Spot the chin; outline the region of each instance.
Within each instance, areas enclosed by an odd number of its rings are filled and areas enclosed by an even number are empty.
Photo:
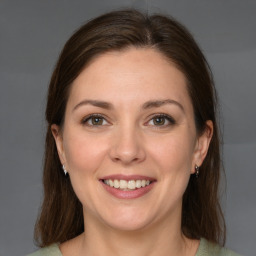
[[[113,213],[108,216],[105,215],[102,219],[102,220],[105,224],[113,229],[123,231],[139,231],[143,230],[152,223],[153,219],[152,217],[144,213],[138,213],[138,211],[134,213],[135,212],[130,212],[126,211],[125,213]]]
[[[148,227],[148,223],[144,221],[140,221],[136,220],[137,221],[132,220],[134,221],[121,222],[123,223],[117,222],[119,223],[115,222],[108,223],[109,227],[110,227],[115,230],[126,232],[136,232],[141,231],[145,229]]]

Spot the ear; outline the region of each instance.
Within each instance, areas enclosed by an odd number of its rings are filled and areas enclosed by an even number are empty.
[[[196,165],[200,167],[202,164],[207,154],[210,143],[213,133],[213,124],[211,120],[207,120],[209,121],[206,121],[206,126],[204,131],[197,139],[195,147],[194,157],[194,161],[191,173],[193,173],[195,172],[195,168],[194,168]]]
[[[61,163],[64,164],[66,163],[66,159],[63,146],[63,139],[61,131],[59,126],[55,124],[53,124],[52,126],[51,124],[51,129],[53,137],[54,137],[58,153]]]

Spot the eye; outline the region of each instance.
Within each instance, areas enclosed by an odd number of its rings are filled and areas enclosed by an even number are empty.
[[[86,117],[82,120],[82,124],[89,126],[98,126],[107,125],[108,123],[104,117],[102,115],[98,114],[93,114]]]
[[[164,127],[171,125],[174,125],[176,123],[174,119],[170,116],[165,114],[158,114],[160,115],[155,115],[148,123],[148,125]]]

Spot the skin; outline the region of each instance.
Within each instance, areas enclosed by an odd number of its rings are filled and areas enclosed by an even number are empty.
[[[56,125],[51,126],[56,143],[60,159],[67,169],[75,192],[83,206],[85,225],[85,232],[79,236],[60,245],[63,255],[141,255],[195,255],[200,241],[187,239],[181,232],[181,217],[182,197],[187,186],[191,174],[195,173],[195,165],[201,165],[206,155],[213,131],[211,121],[207,121],[207,128],[203,134],[198,137],[195,125],[192,103],[187,91],[185,76],[169,61],[158,51],[151,49],[139,49],[131,48],[124,51],[106,53],[98,57],[87,67],[80,74],[72,85],[65,113],[65,121],[62,129]],[[156,180],[153,187],[147,194],[135,199],[118,199],[107,192],[103,187],[99,179],[105,176],[114,174],[135,175],[148,176]],[[107,109],[103,106],[95,106],[89,103],[80,103],[86,100],[103,101],[111,104],[111,108]],[[152,105],[144,109],[146,101],[171,100],[172,102],[158,106]],[[92,114],[101,114],[100,120],[88,118]],[[164,114],[174,120],[170,122],[167,118],[158,115]]]

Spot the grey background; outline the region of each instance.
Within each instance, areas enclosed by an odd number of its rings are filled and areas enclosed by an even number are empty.
[[[41,176],[45,127],[43,114],[47,87],[54,65],[62,47],[70,35],[85,21],[107,11],[118,8],[130,6],[145,10],[170,14],[184,24],[193,34],[203,50],[212,68],[219,94],[222,113],[221,117],[224,136],[224,161],[227,179],[227,191],[223,201],[224,209],[227,223],[227,247],[245,255],[256,255],[256,188],[255,184],[256,174],[256,75],[256,1],[240,0],[213,1],[199,0],[178,0],[125,1],[112,0],[104,1],[96,0],[92,1],[28,0],[23,1],[1,0],[0,5],[0,170],[0,256],[6,256],[23,255],[34,250],[33,239],[33,228],[42,196]]]

